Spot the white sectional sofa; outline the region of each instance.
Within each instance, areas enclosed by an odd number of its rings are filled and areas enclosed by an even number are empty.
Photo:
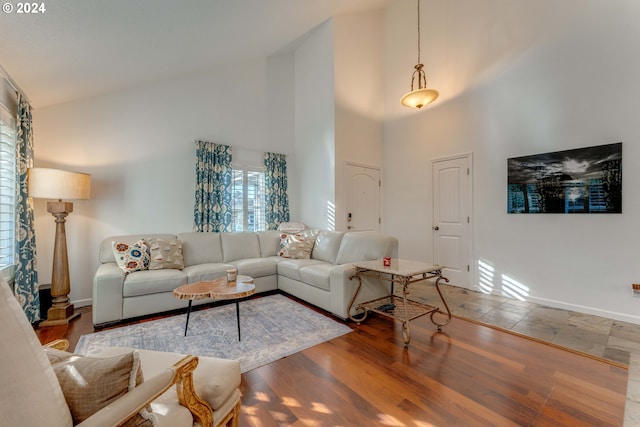
[[[105,238],[101,244],[99,257],[101,264],[95,274],[93,284],[93,324],[99,326],[132,318],[186,307],[186,302],[172,297],[172,290],[181,285],[225,276],[227,269],[236,267],[239,274],[253,277],[257,293],[280,290],[302,299],[343,319],[348,317],[347,310],[357,282],[348,278],[355,272],[352,262],[380,259],[386,256],[397,257],[398,241],[393,237],[376,233],[343,232],[314,230],[309,232],[317,237],[309,259],[292,259],[279,257],[281,231],[226,233],[208,233],[156,234],[116,236]],[[126,275],[116,263],[112,247],[113,241],[133,244],[141,239],[179,239],[182,244],[184,268],[136,271]],[[389,288],[374,280],[363,280],[363,287],[359,293],[357,302],[389,294]],[[207,303],[211,300],[200,300],[193,303]]]

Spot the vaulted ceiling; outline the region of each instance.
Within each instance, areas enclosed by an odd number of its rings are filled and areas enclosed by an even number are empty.
[[[109,0],[57,0],[43,2],[46,11],[35,14],[19,14],[15,8],[12,13],[0,13],[0,64],[28,96],[34,107],[43,107],[177,76],[200,72],[226,64],[266,57],[282,49],[331,16],[382,8],[391,0]]]

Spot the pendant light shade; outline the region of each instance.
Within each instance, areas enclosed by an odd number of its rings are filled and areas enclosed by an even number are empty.
[[[418,63],[414,66],[415,70],[412,75],[411,84],[411,90],[401,98],[401,104],[407,107],[419,109],[435,100],[439,95],[438,91],[431,89],[427,89],[427,82],[425,73],[423,69],[424,65],[420,61],[420,0],[417,0],[418,6]],[[417,76],[418,85],[417,89],[413,89]]]

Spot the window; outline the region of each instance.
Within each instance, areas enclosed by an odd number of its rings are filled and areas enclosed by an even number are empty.
[[[6,278],[12,278],[15,261],[15,215],[16,173],[16,126],[15,119],[5,107],[0,104],[0,272]]]
[[[265,212],[265,177],[263,168],[252,167],[241,165],[233,165],[232,170],[233,175],[232,196],[232,210],[233,214],[232,225],[232,231],[263,231],[266,229]]]

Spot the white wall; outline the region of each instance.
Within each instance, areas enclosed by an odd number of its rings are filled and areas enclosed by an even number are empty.
[[[301,219],[311,227],[346,230],[345,169],[346,163],[350,162],[382,168],[383,115],[384,105],[382,66],[383,52],[383,12],[379,10],[371,12],[338,16],[324,23],[308,34],[295,51],[295,148],[298,167],[295,177],[298,183]]]
[[[334,20],[334,79],[335,113],[335,175],[336,229],[346,231],[347,221],[346,195],[348,183],[345,172],[347,162],[351,162],[383,169],[383,148],[384,90],[383,67],[383,10],[369,12],[337,16]]]
[[[252,157],[251,151],[272,151],[291,155],[293,151],[293,121],[287,113],[292,110],[293,86],[274,76],[284,76],[277,70],[290,69],[286,57],[230,65],[226,68],[182,77],[88,99],[41,109],[34,113],[36,166],[49,166],[92,173],[92,199],[74,203],[74,212],[68,217],[67,230],[72,300],[80,304],[89,302],[92,292],[92,278],[98,266],[98,248],[101,240],[109,235],[160,232],[178,233],[192,230],[195,181],[195,138],[236,146],[236,156]],[[47,213],[45,201],[35,201],[38,266],[41,284],[50,281],[54,227],[53,218]]]
[[[312,228],[333,228],[331,222],[330,205],[335,205],[335,125],[333,57],[333,20],[328,20],[310,32],[294,52],[295,68],[295,138],[296,170],[294,175],[297,181],[300,220]]]
[[[631,284],[640,280],[640,226],[640,193],[634,190],[640,183],[640,173],[635,165],[640,157],[640,129],[636,115],[640,108],[640,57],[637,53],[637,43],[640,38],[640,3],[632,0],[599,1],[595,0],[540,1],[486,0],[452,0],[445,2],[423,2],[422,29],[422,57],[430,86],[440,91],[439,100],[420,111],[405,110],[398,101],[406,91],[416,59],[415,32],[415,3],[394,1],[385,12],[385,201],[386,231],[400,239],[399,256],[432,262],[431,159],[464,152],[473,152],[474,203],[473,208],[475,286],[478,282],[477,262],[482,261],[494,267],[494,293],[503,293],[503,275],[526,286],[529,300],[638,323],[640,300],[632,298]],[[506,159],[512,157],[623,141],[623,215],[506,215]]]

